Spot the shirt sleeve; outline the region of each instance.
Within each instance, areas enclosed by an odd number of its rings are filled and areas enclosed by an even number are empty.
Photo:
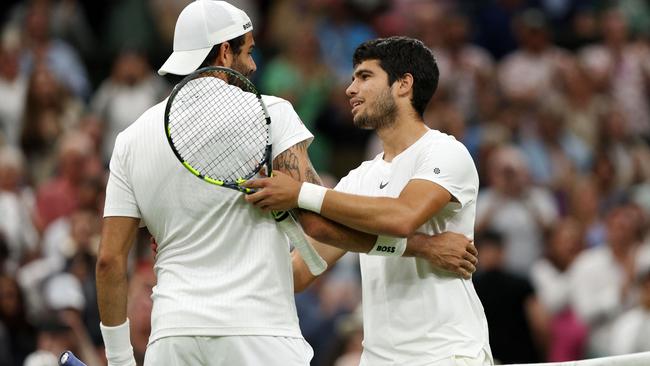
[[[273,147],[273,159],[289,148],[303,141],[307,141],[309,144],[313,140],[313,136],[310,132],[304,125],[292,106],[289,102],[274,97],[269,104],[268,100],[271,98],[267,97],[265,101],[267,104],[268,111],[271,118],[271,131]]]
[[[131,180],[128,173],[127,158],[127,151],[123,135],[121,134],[117,137],[109,166],[110,172],[106,190],[106,196],[104,212],[104,217],[119,216],[141,218],[141,214],[137,204]]]
[[[460,142],[451,139],[448,141],[440,142],[432,146],[427,146],[419,157],[414,174],[411,179],[421,179],[433,182],[441,186],[449,192],[459,202],[462,207],[475,200],[478,190],[478,175],[472,159],[467,150]]]
[[[340,192],[352,194],[359,194],[360,190],[358,188],[359,184],[360,186],[361,177],[364,173],[362,172],[367,171],[366,165],[369,162],[364,162],[358,167],[350,171],[346,176],[342,178],[339,182],[333,189]]]
[[[336,191],[342,192],[346,193],[349,192],[350,180],[351,182],[350,174],[348,174],[348,175],[342,178],[333,189]]]

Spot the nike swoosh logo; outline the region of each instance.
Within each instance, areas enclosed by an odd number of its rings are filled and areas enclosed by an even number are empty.
[[[379,188],[382,189],[386,187],[389,183],[389,182],[384,183],[380,182]]]

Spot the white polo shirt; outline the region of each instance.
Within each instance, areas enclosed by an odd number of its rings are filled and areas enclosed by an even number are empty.
[[[264,214],[245,201],[242,194],[230,189],[215,186],[202,181],[186,170],[176,158],[167,142],[163,120],[166,100],[147,111],[134,123],[118,135],[110,164],[110,176],[107,188],[104,216],[123,216],[140,218],[159,243],[154,268],[158,281],[153,290],[152,328],[149,342],[168,336],[270,335],[275,336],[302,337],[298,325],[293,290],[293,280],[288,241],[269,214]],[[288,102],[278,98],[263,96],[272,120],[273,157],[300,142],[313,138]]]
[[[360,260],[362,279],[364,338],[361,365],[371,366],[394,365],[431,365],[440,360],[454,356],[478,357],[484,349],[489,355],[488,328],[483,308],[471,281],[462,279],[436,270],[427,261],[417,258],[370,256],[362,253]],[[352,171],[337,185],[336,190],[356,194],[374,196],[397,197],[411,179],[422,179],[432,181],[447,189],[460,203],[451,202],[421,227],[418,232],[432,234],[453,231],[473,238],[476,201],[479,181],[476,169],[466,148],[452,137],[431,129],[416,142],[389,162],[384,161],[381,154]]]

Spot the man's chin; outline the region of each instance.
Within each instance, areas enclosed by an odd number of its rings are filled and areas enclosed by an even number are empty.
[[[355,118],[357,117],[353,118],[353,123],[356,128],[367,130],[372,130],[375,128],[367,119],[363,118]]]

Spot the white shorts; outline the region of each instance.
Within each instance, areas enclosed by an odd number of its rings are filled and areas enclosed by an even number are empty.
[[[213,337],[197,336],[175,336],[162,338],[150,344],[146,350],[144,364],[146,366],[179,366],[194,365],[217,366],[257,366],[261,365],[270,366],[308,366],[313,356],[313,351],[310,345],[302,338],[298,338],[267,336],[217,336]]]
[[[427,366],[490,366],[494,365],[490,352],[484,349],[477,357],[455,356],[443,359],[430,363],[426,363]],[[359,366],[374,366],[362,359]]]
[[[456,356],[439,361],[439,363],[435,363],[436,366],[490,366],[494,364],[489,352],[484,350],[475,358],[463,356]]]

